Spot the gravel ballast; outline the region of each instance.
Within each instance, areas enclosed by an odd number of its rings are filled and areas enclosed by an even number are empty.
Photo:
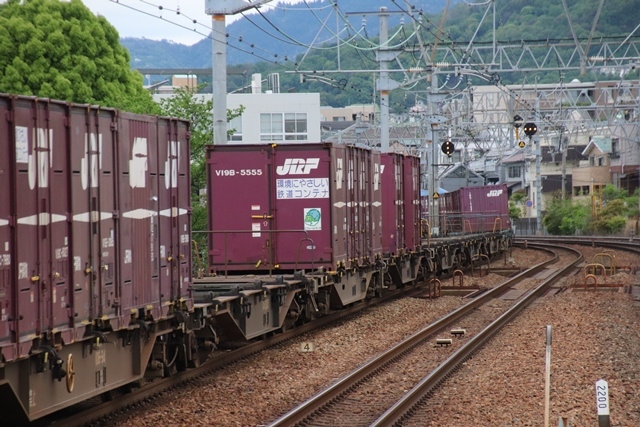
[[[629,295],[609,290],[596,293],[569,290],[535,304],[465,365],[433,395],[410,426],[542,426],[544,412],[545,326],[552,325],[554,333],[552,356],[551,425],[556,427],[559,415],[570,417],[572,427],[596,425],[595,381],[603,377],[609,382],[612,426],[640,426],[640,369],[637,356],[640,352],[640,310]],[[160,396],[152,403],[109,424],[131,427],[159,425],[256,426],[265,425],[385,349],[464,303],[461,297],[446,296],[436,300],[404,299],[363,313],[335,327],[310,334],[251,357],[186,387]],[[511,255],[516,266],[530,266],[548,259],[548,255],[532,250],[514,249]],[[465,284],[490,287],[504,278],[493,273],[481,278],[465,278]],[[306,353],[300,350],[304,343],[312,343],[315,351]],[[620,279],[632,283],[636,278],[620,272]],[[638,258],[629,258],[626,265],[638,265]]]

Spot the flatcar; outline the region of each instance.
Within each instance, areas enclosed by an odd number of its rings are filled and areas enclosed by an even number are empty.
[[[286,143],[211,145],[207,151],[209,215],[209,259],[210,277],[194,280],[194,299],[197,304],[212,304],[216,310],[207,310],[217,340],[222,342],[255,338],[311,320],[330,312],[381,294],[388,288],[400,288],[430,276],[471,265],[481,254],[489,257],[507,249],[511,245],[512,235],[508,220],[498,223],[497,228],[468,228],[467,233],[446,239],[421,239],[423,224],[420,215],[420,165],[418,157],[393,153],[382,153],[370,148],[327,143]],[[485,214],[500,217],[507,211],[506,194],[495,203],[478,204],[472,213],[481,215],[483,205],[492,208]],[[466,194],[482,195],[483,191],[469,190]],[[497,215],[498,202],[505,202]]]
[[[490,257],[510,247],[513,238],[508,221],[496,222],[496,228],[469,226],[442,238],[422,238],[425,225],[420,214],[420,160],[415,156],[382,152],[370,147],[337,144],[296,142],[216,145],[206,148],[208,239],[206,275],[193,277],[188,121],[124,113],[118,110],[29,97],[0,95],[0,184],[0,404],[5,422],[32,421],[88,399],[142,383],[147,378],[165,376],[194,366],[206,358],[214,347],[261,338],[383,294],[390,288],[403,289],[423,279],[472,264],[480,255]]]

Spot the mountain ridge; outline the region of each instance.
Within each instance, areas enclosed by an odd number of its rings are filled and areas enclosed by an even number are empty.
[[[227,25],[226,29],[228,35],[227,62],[230,66],[264,61],[281,62],[284,57],[293,58],[306,50],[305,46],[314,42],[314,38],[330,42],[334,29],[328,25],[320,32],[308,30],[319,28],[328,15],[334,11],[326,0],[317,0],[300,4],[287,5],[286,9],[276,8],[254,14],[245,14],[242,18]],[[190,46],[166,40],[155,40],[143,38],[121,38],[122,45],[130,51],[132,68],[211,68],[211,39],[207,37]],[[356,12],[374,13],[386,6],[390,14],[389,23],[390,28],[399,24],[404,14],[398,7],[392,8],[395,3],[388,0],[351,0],[339,3],[340,11],[347,16],[353,28],[361,28],[363,17]],[[414,2],[416,9],[432,15],[443,11],[448,1],[451,6],[463,0],[419,0]],[[379,31],[377,17],[367,15],[366,33],[370,36],[376,36]],[[335,14],[330,18],[335,26]],[[246,51],[251,53],[242,52],[234,46]]]

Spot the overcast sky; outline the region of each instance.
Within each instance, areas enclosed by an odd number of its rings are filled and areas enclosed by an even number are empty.
[[[205,14],[205,0],[121,0],[117,2],[110,0],[83,0],[86,6],[90,8],[94,13],[104,16],[118,31],[121,37],[142,37],[159,40],[165,39],[188,45],[194,44],[204,38],[204,34],[208,34],[211,26],[211,16]],[[295,3],[302,0],[274,0],[263,7],[270,8],[280,3]],[[227,15],[227,24],[242,16],[238,15]],[[173,22],[188,28],[182,28],[171,23]],[[180,15],[175,12],[179,7]],[[163,6],[163,10],[159,10],[159,6]],[[197,24],[192,23],[195,18]]]

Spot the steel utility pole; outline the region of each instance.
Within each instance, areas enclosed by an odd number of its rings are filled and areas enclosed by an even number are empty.
[[[440,147],[438,133],[438,125],[448,121],[447,117],[439,115],[438,106],[441,99],[442,95],[438,93],[438,77],[436,71],[432,70],[430,75],[431,79],[431,88],[429,94],[429,115],[427,119],[430,125],[431,137],[432,142],[431,151],[431,167],[429,183],[429,220],[431,229],[433,234],[438,235],[440,231],[439,205],[437,199],[439,184],[439,156],[438,151]]]
[[[272,0],[255,0],[249,3],[243,0],[205,0],[205,13],[212,16],[212,83],[213,105],[214,139],[214,144],[227,144],[227,67],[226,48],[227,44],[226,35],[226,15],[233,15],[261,5],[269,2]]]
[[[377,88],[380,94],[380,148],[382,153],[387,153],[389,150],[390,104],[389,92],[399,87],[399,83],[389,77],[388,64],[396,59],[400,52],[397,50],[390,50],[388,45],[389,41],[388,26],[388,22],[390,14],[386,7],[381,7],[379,11],[379,16],[380,46],[376,53],[376,59],[379,63],[380,71],[380,75],[376,82]]]

